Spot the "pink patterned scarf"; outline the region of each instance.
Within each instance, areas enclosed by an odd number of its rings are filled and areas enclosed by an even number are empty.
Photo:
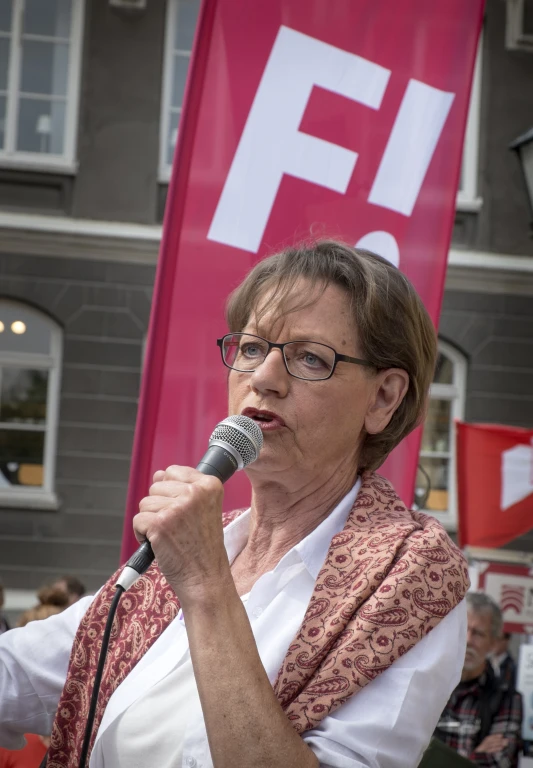
[[[469,585],[466,563],[461,553],[433,517],[408,511],[386,479],[367,472],[343,531],[333,537],[301,626],[288,650],[274,686],[275,694],[295,729],[300,733],[312,728],[393,663],[433,629],[463,598]],[[91,747],[111,695],[175,617],[180,607],[175,594],[155,563],[122,598],[114,622],[97,709]],[[108,581],[82,619],[75,638],[66,679],[53,727],[48,768],[77,768],[103,632],[119,569]],[[239,512],[224,516],[227,525]]]

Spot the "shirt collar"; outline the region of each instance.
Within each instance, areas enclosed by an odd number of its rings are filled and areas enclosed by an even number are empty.
[[[326,518],[288,553],[283,558],[290,556],[296,554],[305,565],[309,573],[315,580],[326,558],[332,538],[343,529],[361,486],[361,481],[359,477],[355,484]],[[229,561],[233,561],[245,545],[248,538],[250,519],[250,508],[224,528],[224,541]]]

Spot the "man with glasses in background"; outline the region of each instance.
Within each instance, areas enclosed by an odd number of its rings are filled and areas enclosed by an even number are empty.
[[[466,597],[468,609],[467,646],[461,681],[453,692],[439,721],[434,736],[477,765],[489,768],[517,768],[521,746],[522,710],[522,697],[514,688],[501,683],[495,674],[488,658],[502,632],[502,615],[499,607],[489,596],[482,593],[468,593]]]

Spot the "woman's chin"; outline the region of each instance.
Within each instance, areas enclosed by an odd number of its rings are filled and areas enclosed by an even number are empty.
[[[276,450],[270,446],[264,444],[258,459],[248,466],[246,470],[251,476],[256,474],[273,473],[281,472],[287,469],[289,465],[288,456],[280,450]]]

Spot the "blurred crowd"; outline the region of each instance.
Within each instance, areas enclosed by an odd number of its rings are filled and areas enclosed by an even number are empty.
[[[16,627],[22,627],[32,621],[47,618],[62,611],[85,595],[86,591],[82,582],[74,576],[66,575],[60,577],[55,581],[42,587],[36,594],[37,604],[31,608],[21,613],[16,622]],[[33,734],[25,734],[26,746],[21,750],[12,751],[0,748],[0,768],[39,768],[49,745],[50,739],[49,735]],[[0,634],[11,629],[3,610],[4,606],[4,588],[0,582]]]

